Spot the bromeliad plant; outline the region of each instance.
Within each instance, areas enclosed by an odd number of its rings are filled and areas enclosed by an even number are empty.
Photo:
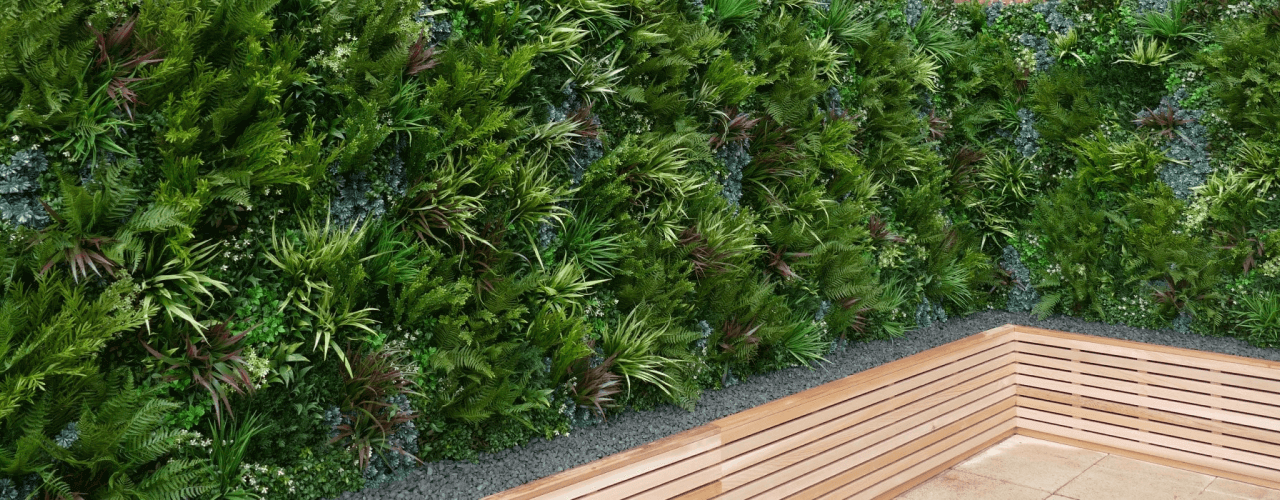
[[[256,388],[248,370],[249,366],[242,354],[244,347],[241,341],[255,326],[234,335],[230,327],[231,318],[212,325],[197,341],[188,333],[183,339],[185,346],[178,355],[179,348],[172,348],[162,353],[148,343],[139,339],[142,346],[154,357],[166,365],[165,372],[170,373],[162,377],[165,381],[188,380],[202,387],[209,393],[214,404],[216,419],[220,424],[224,408],[228,415],[233,415],[229,398],[230,393],[252,393]]]
[[[408,408],[399,408],[388,401],[396,396],[421,395],[414,390],[416,373],[404,369],[407,365],[398,352],[387,349],[364,353],[353,350],[349,345],[345,356],[352,361],[352,372],[343,376],[344,381],[341,398],[343,415],[341,424],[337,426],[338,434],[331,439],[331,444],[349,440],[348,447],[356,453],[361,471],[367,467],[375,454],[381,457],[388,451],[413,456],[404,450],[389,444],[388,439],[398,426],[416,419],[420,415],[410,412]]]
[[[614,397],[622,392],[622,388],[619,384],[620,377],[611,371],[613,367],[616,355],[597,361],[593,353],[579,358],[574,361],[566,368],[565,372],[571,382],[570,391],[574,402],[578,407],[593,408],[601,418],[606,418],[606,410],[616,406]],[[588,349],[593,347],[594,341],[587,345]]]

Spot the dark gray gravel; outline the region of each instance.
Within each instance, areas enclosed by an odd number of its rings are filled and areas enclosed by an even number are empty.
[[[478,463],[448,461],[429,463],[411,472],[403,479],[370,490],[345,493],[338,499],[476,499],[507,489],[702,425],[729,415],[814,387],[986,330],[1010,323],[1185,348],[1280,361],[1280,350],[1257,348],[1237,339],[1201,336],[1168,330],[1152,330],[1105,324],[1058,316],[1039,321],[1029,314],[1000,311],[985,311],[912,332],[900,339],[853,344],[848,349],[826,356],[829,361],[811,369],[796,367],[758,376],[719,391],[705,391],[693,412],[669,406],[645,412],[628,412],[593,427],[581,428],[550,441],[536,438],[525,446],[494,453],[481,454]]]

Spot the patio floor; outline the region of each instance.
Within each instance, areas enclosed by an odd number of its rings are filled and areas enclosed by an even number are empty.
[[[902,500],[945,500],[978,499],[1001,500],[1158,500],[1171,499],[1204,500],[1280,500],[1280,491],[1204,474],[1019,435],[1015,435],[946,470],[896,498]]]

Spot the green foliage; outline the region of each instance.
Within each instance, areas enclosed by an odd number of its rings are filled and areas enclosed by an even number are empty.
[[[679,361],[659,355],[656,351],[663,336],[670,335],[673,328],[669,321],[663,324],[644,313],[636,314],[642,308],[638,307],[621,320],[616,328],[602,333],[602,347],[607,358],[612,360],[612,370],[622,376],[630,392],[632,378],[654,385],[666,394],[671,395],[672,380],[669,371],[679,365]]]
[[[230,402],[228,396],[230,392],[253,391],[254,383],[247,369],[247,363],[241,353],[243,349],[242,342],[248,331],[233,334],[227,322],[222,321],[209,328],[207,333],[202,332],[198,342],[189,334],[183,336],[184,345],[161,352],[143,341],[146,351],[165,365],[162,370],[167,380],[187,379],[205,389],[213,400],[216,420],[221,424],[223,407],[231,414]]]
[[[272,251],[266,255],[268,261],[280,268],[292,288],[281,306],[281,311],[292,303],[312,317],[305,323],[314,333],[313,350],[320,346],[323,339],[324,357],[332,350],[350,371],[350,366],[339,346],[344,334],[356,328],[373,334],[371,326],[374,322],[368,315],[374,308],[356,309],[367,274],[362,264],[377,255],[362,255],[364,239],[370,226],[366,225],[357,229],[356,224],[344,230],[331,227],[331,220],[327,217],[323,226],[305,220],[297,233],[281,235],[272,230]]]
[[[1169,47],[1164,43],[1153,39],[1141,38],[1135,41],[1129,53],[1116,61],[1116,63],[1128,63],[1143,66],[1160,66],[1174,58],[1177,54],[1169,51]]]
[[[1076,158],[1077,166],[1076,179],[1080,182],[1082,187],[1100,196],[1108,192],[1123,192],[1128,186],[1142,186],[1156,181],[1156,170],[1170,159],[1148,141],[1135,138],[1123,143],[1117,143],[1099,134],[1089,138],[1081,138],[1074,141],[1071,149]]]
[[[65,448],[44,435],[42,421],[47,416],[38,410],[29,416],[24,424],[25,434],[18,440],[14,453],[0,448],[0,466],[12,473],[17,466],[38,472],[43,483],[40,491],[65,498],[77,497],[81,494],[94,498],[133,499],[200,499],[213,488],[208,465],[204,460],[172,457],[191,436],[185,431],[163,428],[166,414],[177,408],[178,404],[156,398],[152,391],[135,388],[131,375],[121,382],[111,381],[94,403],[85,406],[76,422],[78,437]]]
[[[365,2],[316,0],[33,2],[0,9],[0,158],[47,158],[48,169],[23,177],[24,160],[0,165],[0,207],[49,207],[51,224],[26,215],[0,228],[0,400],[0,463],[8,473],[71,471],[18,448],[20,435],[49,435],[101,401],[99,370],[156,368],[132,333],[189,371],[163,387],[182,402],[163,417],[171,425],[253,435],[219,447],[205,497],[330,498],[365,484],[356,463],[372,460],[406,413],[386,407],[386,396],[411,386],[422,459],[463,458],[570,431],[586,408],[599,414],[671,403],[692,409],[701,390],[753,374],[820,360],[834,341],[902,336],[915,324],[1004,304],[1007,287],[1036,288],[1043,299],[1035,312],[1272,341],[1280,183],[1276,136],[1279,26],[1269,5],[1246,10],[1182,1],[1135,16],[1132,3],[1085,0],[1060,5],[1071,26],[1031,5],[927,4],[791,0],[666,1],[480,2]],[[1031,280],[1015,282],[994,262],[1008,244],[1018,249]],[[252,421],[227,430],[221,413],[231,408],[276,424],[257,433]],[[1207,166],[1214,172],[1183,202],[1164,183],[1195,185]],[[329,445],[334,405],[343,411],[340,445]],[[203,457],[207,441],[194,440],[176,459]],[[242,320],[206,331],[202,319],[233,316]],[[1181,112],[1143,112],[1153,108],[1167,97]],[[127,473],[134,482],[164,459]]]
[[[1239,20],[1222,23],[1214,31],[1215,44],[1206,47],[1198,59],[1210,77],[1210,86],[1221,107],[1221,115],[1233,126],[1255,137],[1266,136],[1280,118],[1280,62],[1277,55],[1280,44],[1280,32],[1268,30],[1263,23]]]
[[[1232,317],[1238,322],[1236,327],[1245,337],[1252,344],[1263,347],[1275,347],[1280,346],[1280,337],[1277,332],[1280,332],[1280,294],[1272,293],[1257,295],[1248,295],[1239,297],[1238,306],[1232,310]]]
[[[126,280],[119,281],[95,296],[67,281],[61,272],[54,271],[38,277],[34,283],[14,283],[10,285],[0,306],[0,359],[4,360],[0,374],[0,420],[11,421],[36,398],[67,383],[95,375],[98,369],[95,358],[111,338],[141,326],[157,310],[136,303],[131,293],[132,284]],[[71,408],[75,401],[67,400],[58,402]]]
[[[1147,12],[1141,19],[1142,29],[1148,36],[1160,36],[1166,39],[1184,38],[1190,41],[1198,41],[1205,34],[1195,31],[1196,25],[1187,17],[1193,6],[1192,0],[1173,0],[1169,2],[1168,12],[1153,10]]]
[[[271,426],[270,424],[261,424],[260,414],[254,414],[232,424],[225,420],[211,427],[209,434],[212,444],[210,460],[214,469],[214,476],[218,483],[213,492],[214,498],[233,499],[257,498],[241,489],[242,478],[240,468],[249,445],[256,436]]]
[[[1045,140],[1061,143],[1067,143],[1097,128],[1100,123],[1100,112],[1094,91],[1089,85],[1083,73],[1074,69],[1059,67],[1047,75],[1035,78],[1031,87],[1030,104],[1038,119],[1036,129]]]

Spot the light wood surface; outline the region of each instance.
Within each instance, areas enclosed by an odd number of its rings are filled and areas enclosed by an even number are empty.
[[[628,499],[889,499],[1012,434],[1017,433],[1280,489],[1280,363],[1013,325],[1005,325],[714,421],[709,424],[487,497],[491,500],[562,499],[601,500]]]

